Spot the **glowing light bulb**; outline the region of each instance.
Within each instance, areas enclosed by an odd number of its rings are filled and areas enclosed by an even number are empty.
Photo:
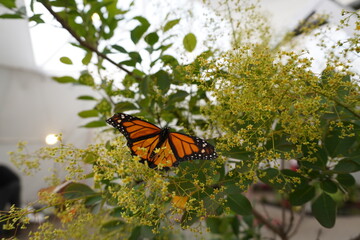
[[[54,134],[48,134],[45,139],[46,144],[50,145],[54,145],[55,144],[58,142],[58,137]]]

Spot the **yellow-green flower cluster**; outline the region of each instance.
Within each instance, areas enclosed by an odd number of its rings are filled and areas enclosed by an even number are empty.
[[[297,155],[300,151],[282,152],[276,149],[277,139],[283,139],[298,146],[316,144],[322,138],[321,117],[327,113],[335,113],[331,107],[338,103],[347,106],[353,106],[356,100],[354,96],[359,89],[354,82],[346,80],[348,72],[344,71],[337,71],[329,65],[321,78],[310,71],[311,61],[291,52],[274,52],[263,45],[249,44],[227,54],[220,62],[218,59],[213,73],[211,86],[203,87],[212,92],[215,99],[215,104],[203,107],[205,112],[222,133],[221,142],[218,147],[224,150],[237,146],[250,152],[256,152],[256,161],[283,159],[289,159]],[[342,100],[337,98],[339,91],[350,91]],[[350,125],[342,129],[349,136]],[[336,127],[341,127],[341,118],[336,121]]]
[[[41,169],[41,161],[51,161],[57,163],[59,166],[56,168],[49,169],[53,172],[53,176],[46,176],[47,180],[50,180],[52,185],[60,184],[64,180],[77,180],[84,179],[86,175],[85,169],[84,158],[85,154],[91,150],[94,147],[90,145],[88,149],[79,149],[71,144],[66,145],[61,143],[57,146],[51,147],[44,147],[32,153],[27,152],[26,147],[26,143],[20,142],[18,145],[18,149],[14,152],[9,153],[10,157],[10,161],[18,168],[23,171],[27,175],[32,175]],[[57,173],[59,167],[67,172],[66,173],[65,179],[59,179]]]
[[[101,227],[106,221],[110,219],[106,213],[102,212],[96,213],[97,214],[91,212],[82,205],[80,204],[70,206],[66,207],[63,211],[59,213],[62,221],[54,223],[50,222],[46,222],[40,225],[36,232],[30,232],[29,239],[32,240],[40,240],[63,239],[75,239],[79,240],[86,239],[121,239],[125,237],[128,233],[124,231],[115,231],[107,233],[102,231]]]

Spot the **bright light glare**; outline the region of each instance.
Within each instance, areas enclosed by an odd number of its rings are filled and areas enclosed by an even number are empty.
[[[93,22],[96,22],[100,20],[100,16],[96,13],[94,13],[94,15],[93,13],[91,17]]]
[[[46,144],[50,145],[54,145],[55,144],[58,142],[58,137],[54,134],[48,134],[45,139]]]

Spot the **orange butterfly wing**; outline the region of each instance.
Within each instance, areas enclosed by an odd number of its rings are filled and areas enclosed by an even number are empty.
[[[154,165],[158,166],[160,164],[165,167],[169,167],[176,166],[178,161],[175,155],[174,154],[170,144],[169,139],[166,139],[159,149],[158,150],[150,160],[151,164],[150,166]]]
[[[160,137],[161,129],[155,125],[148,122],[124,113],[117,113],[106,121],[108,123],[117,129],[125,136],[127,140],[127,144],[131,151],[133,155],[136,155],[142,158],[143,162],[145,160],[149,161],[151,155],[159,143]]]
[[[169,133],[169,142],[172,148],[174,154],[176,158],[179,162],[188,160],[201,159],[214,159],[218,157],[213,146],[202,139],[197,137],[191,136],[184,134],[175,132],[173,133]],[[179,163],[177,162],[176,165]]]

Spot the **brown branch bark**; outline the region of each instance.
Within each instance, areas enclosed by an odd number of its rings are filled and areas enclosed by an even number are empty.
[[[290,206],[289,212],[290,210],[290,216],[289,223],[286,230],[285,231],[286,234],[288,235],[293,228],[294,220],[294,211]]]
[[[274,225],[268,220],[262,216],[259,212],[254,209],[252,211],[256,219],[257,219],[266,226],[272,231],[276,234],[283,240],[288,240],[287,234],[283,231],[283,229],[278,227]]]
[[[135,74],[124,67],[120,64],[111,59],[106,55],[102,53],[94,46],[90,44],[84,40],[69,26],[68,22],[56,13],[52,8],[48,1],[44,0],[45,1],[39,1],[60,24],[66,30],[76,39],[81,46],[95,53],[100,57],[106,60],[128,74],[137,78],[137,76],[133,75]]]

